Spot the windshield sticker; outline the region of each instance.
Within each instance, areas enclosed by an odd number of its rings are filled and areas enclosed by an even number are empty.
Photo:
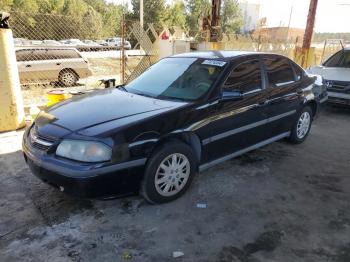
[[[202,63],[202,64],[207,65],[217,66],[222,67],[227,63],[223,61],[211,60],[204,60]]]

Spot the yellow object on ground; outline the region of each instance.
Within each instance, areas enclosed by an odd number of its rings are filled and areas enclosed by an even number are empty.
[[[67,95],[65,91],[63,90],[52,90],[47,93],[47,100],[48,98],[47,106],[51,106],[64,100],[67,99]]]
[[[0,28],[0,132],[14,130],[21,128],[25,125],[25,117],[24,113],[23,102],[19,78],[16,58],[14,45],[12,32],[10,29],[6,29]]]

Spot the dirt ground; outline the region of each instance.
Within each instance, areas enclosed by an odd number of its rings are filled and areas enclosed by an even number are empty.
[[[198,175],[187,193],[177,201],[161,205],[149,205],[139,196],[105,201],[75,199],[43,183],[31,174],[22,157],[20,146],[22,132],[0,133],[0,255],[1,261],[148,261],[173,261],[276,262],[350,262],[350,254],[350,110],[331,108],[326,108],[314,123],[311,133],[305,143],[295,146],[284,141],[278,142],[226,162]],[[185,255],[173,259],[173,251],[181,251]],[[198,208],[197,203],[206,204],[206,208]]]

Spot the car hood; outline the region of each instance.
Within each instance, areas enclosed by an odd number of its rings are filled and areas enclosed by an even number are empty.
[[[146,113],[157,114],[182,106],[187,103],[156,99],[134,94],[111,88],[97,91],[87,94],[74,97],[56,105],[41,113],[35,121],[40,129],[44,129],[48,130],[47,125],[52,125],[68,131],[76,131],[95,126],[107,122],[125,118],[132,117]]]

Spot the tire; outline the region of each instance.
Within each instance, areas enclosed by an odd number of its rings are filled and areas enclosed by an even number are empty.
[[[289,138],[290,142],[297,144],[304,142],[310,131],[313,119],[313,112],[310,106],[305,106],[299,113],[291,131],[291,134]]]
[[[75,85],[79,79],[79,78],[75,72],[71,70],[62,70],[59,75],[58,79],[59,81],[62,85],[67,87]]]
[[[149,203],[154,204],[166,203],[175,200],[184,194],[192,182],[198,166],[197,160],[193,151],[189,146],[183,143],[175,141],[171,141],[166,143],[157,149],[149,159],[145,169],[145,173],[140,188],[140,193]],[[171,167],[174,159],[174,154],[176,157],[176,163],[179,163],[179,166]],[[168,166],[168,169],[163,168]]]

